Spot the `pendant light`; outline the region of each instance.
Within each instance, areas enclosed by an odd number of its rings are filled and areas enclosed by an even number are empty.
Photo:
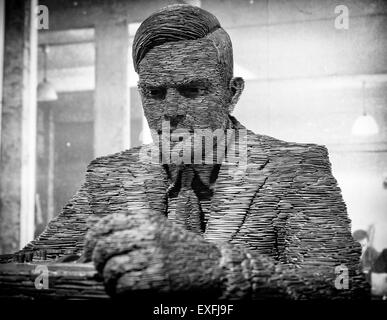
[[[44,71],[43,69],[44,74],[43,81],[39,83],[37,90],[38,90],[37,96],[38,101],[53,101],[58,99],[57,93],[54,87],[47,79],[47,59],[48,49],[46,45],[44,45],[43,48],[43,53]]]
[[[352,127],[352,134],[358,136],[369,136],[377,134],[379,132],[379,128],[375,120],[371,115],[367,114],[365,107],[365,81],[363,81],[362,84],[362,115],[357,118],[354,123]]]

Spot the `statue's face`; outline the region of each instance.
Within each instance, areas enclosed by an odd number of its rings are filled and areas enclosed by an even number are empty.
[[[151,129],[161,133],[163,121],[169,121],[171,130],[180,129],[185,129],[191,132],[196,129],[222,129],[226,128],[228,111],[227,106],[230,100],[230,92],[225,78],[217,62],[218,56],[217,51],[210,39],[203,39],[164,44],[150,50],[139,64],[139,84],[145,116]]]

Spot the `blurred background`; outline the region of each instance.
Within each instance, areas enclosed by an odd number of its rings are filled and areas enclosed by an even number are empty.
[[[143,1],[135,0],[41,0],[0,0],[0,90],[1,96],[0,161],[0,253],[14,252],[41,233],[49,220],[56,216],[83,182],[87,165],[95,157],[114,153],[149,141],[149,134],[136,85],[138,80],[131,61],[131,44],[139,23],[154,11],[169,4],[184,2],[200,6],[214,14],[232,39],[234,51],[234,74],[246,79],[245,91],[233,114],[254,132],[289,141],[324,144],[328,147],[334,174],[342,190],[352,224],[352,230],[373,228],[373,246],[379,251],[387,247],[387,8],[385,1],[344,1],[226,0],[178,1],[156,0]],[[46,6],[37,13],[34,9],[38,4]],[[48,22],[43,21],[46,7]]]

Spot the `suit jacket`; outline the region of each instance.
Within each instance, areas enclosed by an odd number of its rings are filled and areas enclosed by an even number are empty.
[[[326,147],[314,144],[291,143],[247,131],[247,167],[242,175],[237,164],[225,164],[221,166],[211,201],[205,209],[208,219],[204,238],[211,242],[226,242],[240,245],[257,255],[261,255],[272,261],[295,268],[324,269],[332,273],[330,279],[334,280],[339,272],[337,266],[344,265],[348,270],[352,288],[362,290],[364,281],[359,270],[361,247],[353,240],[350,230],[350,223],[339,187],[331,172],[331,166]],[[23,250],[51,249],[47,252],[49,258],[67,251],[82,252],[85,234],[90,225],[101,218],[113,212],[123,212],[128,209],[145,208],[153,209],[161,214],[168,215],[168,198],[165,193],[169,185],[167,175],[160,164],[142,164],[140,159],[141,146],[93,160],[88,166],[85,182],[79,191],[63,209],[61,213],[51,221],[43,233]],[[231,117],[236,128],[245,128]]]

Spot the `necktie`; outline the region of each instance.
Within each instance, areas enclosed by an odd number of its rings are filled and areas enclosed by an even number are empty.
[[[179,194],[178,194],[176,210],[176,223],[185,227],[186,229],[199,234],[203,233],[204,229],[203,225],[203,215],[200,207],[200,203],[198,198],[195,192],[192,187],[193,182],[195,175],[193,168],[189,166],[185,166],[185,168],[181,172],[181,186]]]
[[[193,182],[195,178],[195,173],[192,167],[188,165],[184,165],[186,166],[181,167],[177,175],[176,182],[174,183],[174,187],[180,187],[179,190],[176,201],[176,214],[175,223],[182,226],[186,229],[196,233],[201,234],[204,232],[204,219],[202,211],[200,207],[200,202],[197,195],[193,189]]]

